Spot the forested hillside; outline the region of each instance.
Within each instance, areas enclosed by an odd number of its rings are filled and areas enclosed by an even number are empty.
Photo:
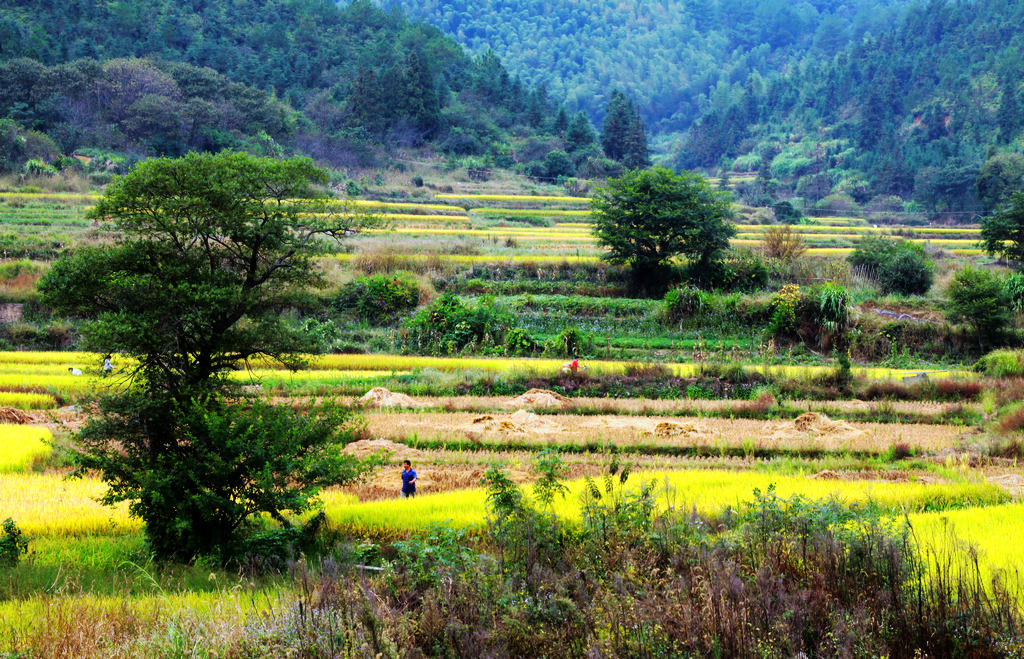
[[[400,12],[384,12],[362,0],[342,8],[327,0],[240,0],[229,4],[204,0],[99,3],[88,1],[15,0],[0,7],[0,119],[0,142],[5,158],[43,157],[55,149],[65,153],[85,147],[111,148],[145,155],[182,153],[190,149],[246,148],[258,152],[297,151],[341,166],[373,159],[377,148],[416,146],[429,142],[448,153],[506,155],[511,151],[509,141],[554,133],[558,107],[543,91],[532,90],[508,74],[495,56],[472,58],[436,28],[407,20]]]
[[[583,109],[599,122],[614,88],[622,87],[636,99],[649,126],[657,133],[684,129],[709,108],[722,102],[744,85],[751,73],[765,74],[783,68],[796,53],[827,59],[850,42],[888,29],[906,3],[895,0],[805,0],[797,3],[784,0],[662,0],[624,3],[613,0],[594,0],[590,2],[545,2],[541,0],[380,0],[385,6],[398,7],[454,36],[472,52],[481,53],[493,48],[514,73],[521,75],[528,83],[545,84],[554,97],[567,103],[570,109]]]
[[[386,6],[399,6],[441,28],[476,53],[492,48],[526,81],[541,84],[570,109],[583,108],[599,124],[613,90],[620,85],[636,101],[665,162],[675,167],[757,173],[756,181],[737,186],[741,200],[763,206],[789,198],[798,208],[842,212],[866,210],[881,212],[925,211],[965,218],[993,209],[1024,173],[1022,132],[1024,121],[1022,35],[1024,2],[1005,0],[904,2],[868,0],[796,2],[740,0],[663,0],[647,3],[618,3],[605,0],[590,3],[489,0],[471,4],[462,0],[385,0]]]
[[[746,86],[743,91],[711,109],[691,131],[677,155],[676,164],[682,167],[717,167],[760,172],[760,181],[772,182],[810,201],[886,205],[889,195],[911,198],[928,210],[956,213],[991,210],[1008,190],[1021,185],[1024,161],[1018,154],[1024,149],[1024,84],[1024,40],[1019,29],[1024,22],[1024,3],[1004,0],[957,3],[940,0],[912,7],[903,21],[891,31],[853,44],[828,59],[810,54],[793,63],[789,71]],[[767,185],[751,191],[753,196],[772,197]]]

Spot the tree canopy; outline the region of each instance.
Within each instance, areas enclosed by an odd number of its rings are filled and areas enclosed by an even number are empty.
[[[623,88],[640,106],[645,121],[658,133],[684,129],[709,107],[734,94],[751,73],[766,75],[797,54],[827,59],[849,42],[885,31],[903,9],[903,3],[887,0],[858,0],[840,3],[814,0],[793,4],[777,0],[661,0],[657,2],[629,3],[601,0],[585,3],[553,3],[540,0],[387,0],[385,6],[396,6],[456,37],[472,54],[494,49],[512,72],[531,84],[546,83],[553,96],[566,102],[570,109],[584,111],[599,124],[614,89]]]
[[[703,177],[690,171],[677,174],[663,168],[648,170],[628,170],[621,177],[609,179],[607,185],[596,190],[592,201],[595,234],[599,242],[609,250],[606,259],[613,263],[626,264],[638,272],[649,272],[665,266],[676,256],[682,255],[692,260],[697,273],[707,269],[727,246],[736,229],[729,221],[732,215],[728,193],[711,187]]]
[[[1012,194],[1007,203],[1002,206],[993,214],[982,218],[981,225],[982,246],[990,254],[995,255],[1018,264],[1024,263],[1024,192],[1018,191]]]
[[[189,559],[204,553],[232,554],[239,547],[240,531],[261,511],[289,527],[283,511],[302,512],[319,486],[349,480],[359,473],[358,463],[339,452],[348,433],[343,412],[317,407],[305,415],[248,400],[226,372],[253,358],[274,359],[294,368],[307,341],[279,314],[292,295],[321,282],[313,257],[325,247],[324,238],[337,238],[357,223],[349,211],[316,192],[315,186],[326,182],[326,174],[307,159],[276,160],[224,152],[146,161],[112,183],[91,212],[93,217],[114,220],[123,238],[113,247],[85,248],[58,260],[38,285],[44,301],[62,315],[83,318],[82,330],[88,347],[102,353],[120,353],[131,359],[125,389],[100,401],[101,416],[90,422],[79,436],[81,465],[101,470],[108,485],[107,502],[129,501],[131,512],[144,520],[151,547],[159,556]]]
[[[925,211],[942,212],[966,220],[998,203],[998,184],[989,171],[979,180],[983,166],[994,155],[994,164],[1009,165],[1003,152],[1020,152],[1024,121],[1021,105],[1024,66],[1018,27],[1024,19],[1024,5],[1004,0],[982,0],[966,3],[938,0],[924,4],[910,3],[901,9],[902,16],[863,38],[851,41],[829,58],[812,51],[794,57],[768,75],[752,74],[731,84],[716,95],[677,146],[675,164],[679,167],[719,167],[752,172],[763,166],[787,190],[811,202],[822,202],[822,210],[838,210],[828,197],[837,193],[860,205],[891,194],[916,201]]]

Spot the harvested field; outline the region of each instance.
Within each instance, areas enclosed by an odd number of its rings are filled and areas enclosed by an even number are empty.
[[[378,439],[380,440],[361,440],[345,445],[344,453],[360,458],[365,458],[381,454],[385,455],[385,459],[394,457],[397,461],[418,458],[422,452],[399,443],[388,440]]]
[[[443,413],[370,412],[366,416],[369,433],[376,437],[409,442],[413,445],[423,440],[464,442],[468,440],[479,445],[561,446],[567,448],[604,445],[665,447],[744,448],[765,450],[830,451],[850,451],[864,453],[882,453],[895,444],[903,444],[915,451],[934,452],[955,447],[964,432],[964,428],[953,426],[862,423],[824,424],[821,419],[800,429],[792,422],[766,422],[754,419],[739,419],[676,417],[670,422],[657,417],[605,415],[581,416],[563,414],[537,415],[513,419],[513,415],[477,415],[459,412]]]
[[[526,394],[513,398],[489,396],[416,397],[416,401],[424,408],[450,411],[493,412],[511,408],[544,409],[559,409],[550,399],[536,398],[541,404],[527,404],[531,401],[523,397],[532,392],[552,393],[555,400],[566,402],[562,409],[570,413],[599,413],[621,415],[696,415],[706,413],[738,411],[757,403],[752,401],[729,399],[623,399],[578,397],[568,398],[546,390],[531,390]],[[870,414],[884,412],[909,415],[938,416],[958,411],[981,413],[981,404],[948,403],[929,401],[891,401],[827,400],[823,401],[787,400],[779,404],[792,409],[829,414]]]
[[[484,415],[473,419],[471,423],[462,428],[463,432],[470,433],[526,434],[531,433],[560,432],[561,428],[556,422],[524,410],[520,410],[512,414],[501,416]]]

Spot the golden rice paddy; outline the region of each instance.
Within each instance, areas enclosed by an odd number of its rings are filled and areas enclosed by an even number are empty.
[[[27,470],[35,463],[45,458],[50,454],[52,449],[50,443],[52,436],[48,430],[40,427],[21,425],[0,424],[0,473],[22,472]]]
[[[703,513],[715,513],[727,507],[737,507],[750,500],[755,489],[765,491],[773,484],[779,497],[788,497],[798,494],[811,498],[838,498],[854,504],[870,499],[893,510],[922,511],[969,505],[991,505],[1006,501],[1007,497],[998,487],[983,483],[928,483],[858,480],[826,480],[800,476],[785,476],[747,471],[699,470],[678,471],[637,473],[631,476],[629,483],[635,488],[644,482],[653,482],[657,490],[660,509],[696,510]],[[355,504],[335,501],[333,492],[323,493],[324,506],[329,519],[342,527],[376,536],[394,537],[417,531],[436,523],[446,523],[457,528],[479,526],[485,520],[486,492],[481,487],[407,499],[396,499]],[[571,524],[580,516],[579,499],[585,483],[578,480],[569,483],[569,494],[555,502],[554,512]]]

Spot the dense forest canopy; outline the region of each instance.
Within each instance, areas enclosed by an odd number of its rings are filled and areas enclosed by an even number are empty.
[[[1024,3],[1011,0],[848,1],[664,0],[640,3],[488,0],[471,4],[462,0],[379,0],[387,8],[399,7],[453,35],[473,53],[492,48],[525,81],[542,85],[571,110],[580,108],[600,125],[614,90],[620,86],[631,96],[654,137],[658,160],[673,167],[757,173],[757,182],[738,186],[742,200],[760,206],[790,198],[799,207],[842,212],[869,209],[888,212],[926,211],[964,218],[991,211],[1020,180],[1024,125],[1024,60],[1020,27],[1024,22]]]
[[[546,2],[542,0],[380,0],[385,7],[398,7],[452,35],[473,53],[494,49],[511,70],[531,84],[544,84],[555,98],[565,101],[570,110],[583,109],[599,124],[613,89],[620,86],[636,99],[648,124],[656,132],[682,130],[754,73],[762,75],[783,68],[791,57],[805,52],[827,59],[851,41],[888,30],[906,3],[893,0],[803,0],[662,0],[624,3],[613,0]]]
[[[711,108],[691,130],[676,154],[677,167],[718,167],[761,172],[760,178],[784,182],[799,196],[815,201],[837,193],[860,203],[889,196],[912,198],[929,210],[958,214],[991,211],[1012,188],[1021,186],[1024,169],[1019,153],[1024,149],[1024,38],[1019,30],[1024,21],[1024,3],[1007,0],[980,0],[971,3],[936,0],[911,7],[903,21],[893,30],[852,44],[828,59],[811,55],[795,60],[789,69],[765,80],[750,79],[743,89]]]
[[[550,134],[557,107],[543,89],[531,89],[510,75],[493,54],[473,58],[433,26],[409,21],[398,11],[385,12],[362,0],[342,7],[326,0],[239,0],[230,4],[203,0],[135,2],[15,0],[0,7],[0,117],[7,117],[7,134],[33,132],[51,137],[62,151],[89,146],[134,150],[142,154],[177,154],[194,148],[242,147],[274,153],[278,147],[307,153],[339,165],[366,157],[369,143],[413,147],[430,141],[446,152],[461,154],[503,153],[510,137]]]

